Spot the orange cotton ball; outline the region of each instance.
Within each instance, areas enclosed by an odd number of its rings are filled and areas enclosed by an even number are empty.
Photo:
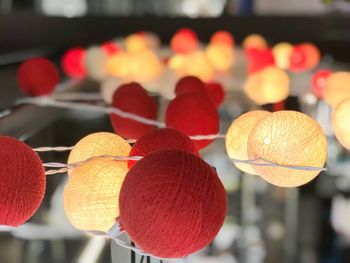
[[[334,108],[340,103],[345,100],[345,99],[350,98],[350,72],[335,72],[328,77],[323,91],[323,97],[326,102],[331,106]]]
[[[270,103],[275,103],[283,100],[287,98],[289,94],[289,83],[290,85],[289,77],[286,72],[274,66],[270,66],[256,73],[249,76],[246,80],[244,86],[244,88],[246,95],[256,103],[260,105]]]
[[[252,35],[248,35],[244,40],[242,44],[243,48],[247,50],[250,49],[264,49],[268,48],[268,45],[266,39],[262,36],[258,34],[250,34]]]
[[[145,50],[148,49],[148,44],[143,34],[131,34],[125,38],[125,45],[126,51],[132,54],[133,53],[137,53]]]
[[[199,45],[197,35],[194,31],[188,28],[183,28],[179,30],[178,30],[171,39],[170,44],[171,50],[175,53],[183,54],[187,54],[193,52],[198,49]]]
[[[255,172],[270,183],[282,187],[294,187],[303,185],[311,181],[319,174],[325,163],[327,155],[327,140],[321,128],[317,122],[308,116],[302,113],[294,111],[277,111],[262,119],[257,123],[250,133],[248,141],[248,156],[250,160],[257,160],[257,162],[267,164],[266,166],[253,165]],[[303,167],[311,167],[319,170],[309,170]],[[297,167],[296,169],[291,166]]]
[[[220,71],[225,71],[229,70],[232,66],[233,65],[234,53],[233,48],[229,46],[224,44],[211,44],[209,45],[208,45],[205,51],[205,53],[209,61],[215,70]]]
[[[190,75],[195,76],[199,78],[203,81],[209,81],[213,79],[215,73],[214,69],[209,60],[206,56],[204,52],[200,51],[197,51],[186,55],[184,66],[182,70],[185,74],[186,75]]]
[[[350,150],[350,96],[349,98],[339,104],[335,109],[332,115],[332,125],[334,133],[336,137],[342,146],[343,146],[347,149]]]
[[[222,45],[226,45],[232,48],[234,45],[234,40],[233,36],[230,32],[223,30],[222,30],[215,32],[211,37],[210,39],[210,43],[216,45],[214,44]]]
[[[307,70],[311,69],[315,67],[319,64],[321,55],[319,49],[314,45],[310,43],[302,43],[304,44],[295,45],[291,53],[290,58],[290,70],[295,71],[300,71]]]
[[[146,50],[132,55],[130,59],[130,78],[135,81],[143,83],[146,83],[151,81],[157,78],[161,73],[163,68],[162,63],[160,60],[153,51],[149,50]]]
[[[155,101],[147,92],[142,86],[137,83],[133,82],[134,83],[125,84],[117,89],[113,96],[113,107],[117,108],[123,111],[128,113],[132,113],[145,118],[153,120],[156,120],[157,116],[157,105]],[[139,138],[146,133],[155,128],[154,126],[136,121],[129,118],[119,116],[119,115],[112,113],[110,117],[113,128],[116,133],[126,138],[135,139]]]
[[[106,69],[109,75],[116,77],[124,78],[128,76],[130,74],[131,70],[130,55],[124,52],[120,51],[112,55],[107,58],[106,67]]]
[[[252,174],[256,174],[254,167],[248,164],[240,163],[234,161],[237,160],[248,160],[248,141],[250,133],[259,121],[268,116],[272,113],[265,111],[250,111],[240,116],[235,120],[232,123],[228,129],[226,135],[225,146],[226,144],[226,151],[230,159],[235,159],[233,162],[236,167],[240,170],[247,173]]]

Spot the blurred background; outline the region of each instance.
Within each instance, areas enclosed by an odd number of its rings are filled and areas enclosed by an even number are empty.
[[[35,106],[13,106],[16,99],[23,96],[16,83],[16,70],[20,62],[27,58],[35,56],[47,56],[59,64],[62,52],[72,46],[87,46],[138,31],[151,31],[157,34],[164,45],[168,44],[171,37],[179,28],[186,26],[196,31],[201,41],[207,42],[211,34],[220,29],[228,30],[233,34],[238,44],[249,34],[258,33],[266,37],[270,44],[286,41],[293,43],[312,42],[319,47],[323,55],[321,66],[336,70],[348,70],[350,59],[350,0],[175,0],[0,0],[0,133],[17,137],[33,147],[61,145],[69,146],[74,144],[85,135],[97,131],[112,131],[108,116],[89,113],[48,108],[44,111]],[[331,263],[350,262],[350,155],[335,140],[329,124],[329,111],[326,105],[297,96],[288,98],[286,108],[303,111],[318,120],[329,139],[328,171],[323,173],[315,180],[303,187],[288,189],[273,187],[255,176],[240,173],[226,157],[224,141],[217,141],[203,152],[203,157],[216,168],[228,192],[229,206],[226,222],[215,241],[205,250],[187,259],[186,262],[257,263],[261,262],[274,263]],[[12,233],[0,232],[0,263],[87,262],[132,262],[130,252],[105,239],[91,237],[73,228],[65,218],[62,206],[62,193],[66,176],[49,176],[45,199],[36,215],[31,220],[32,225]],[[240,91],[234,90],[227,93],[224,105],[220,108],[221,131],[225,132],[231,121],[242,113],[255,107]],[[65,88],[70,91],[94,91],[99,84],[92,81],[81,81]],[[294,77],[293,84],[302,90],[309,84],[310,72]],[[66,162],[67,153],[47,153],[41,155],[44,161],[57,161]],[[235,64],[234,73],[236,78],[243,81],[244,61],[238,59]],[[161,98],[157,98],[160,105],[167,103]],[[9,108],[12,114],[5,114]],[[138,256],[135,262],[141,261]]]

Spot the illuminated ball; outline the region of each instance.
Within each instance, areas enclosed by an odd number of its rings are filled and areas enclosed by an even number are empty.
[[[260,120],[250,133],[248,141],[248,155],[249,159],[253,160],[257,159],[282,165],[315,167],[320,168],[324,166],[327,155],[327,140],[321,128],[315,120],[302,113],[294,111],[278,111]],[[303,185],[314,179],[321,171],[299,170],[274,166],[260,166],[254,165],[255,172],[270,183],[282,187],[295,187]]]
[[[347,149],[350,150],[350,101],[350,97],[344,101],[337,106],[334,111],[332,117],[332,125],[334,133],[337,139],[340,143],[342,145]]]
[[[84,63],[87,74],[92,79],[100,81],[104,79],[107,75],[107,62],[108,56],[101,47],[91,47],[86,50],[86,51]]]
[[[258,34],[252,34],[250,35],[249,35],[244,39],[242,44],[243,48],[247,50],[250,49],[264,49],[268,48],[268,45],[266,39],[262,36]]]
[[[113,159],[95,159],[74,168],[70,175],[68,182],[64,189],[64,209],[68,219],[75,228],[82,230],[95,230],[107,232],[114,225],[119,214],[119,207],[118,202],[121,186],[128,171],[126,162],[111,160]]]
[[[227,31],[223,30],[222,30],[215,32],[211,37],[210,39],[210,43],[216,45],[214,44],[222,45],[226,45],[232,48],[234,45],[234,39],[231,33]]]
[[[275,103],[283,100],[287,98],[289,94],[289,83],[290,83],[288,74],[282,70],[276,67],[268,67],[263,70],[249,76],[245,81],[244,88],[246,95],[256,103],[260,105],[265,104],[271,103]]]
[[[146,44],[147,42],[147,47],[153,50],[155,50],[159,49],[161,45],[161,41],[159,37],[156,34],[152,32],[146,32],[148,31],[144,32],[143,33],[145,38]]]
[[[229,157],[229,158],[239,160],[248,160],[248,141],[250,133],[260,120],[272,114],[266,111],[250,111],[240,116],[235,120],[232,123],[228,129],[226,134],[226,138],[225,142],[226,146],[226,151]],[[233,162],[236,167],[240,170],[247,173],[252,174],[256,174],[254,168],[250,165],[242,163],[237,162]]]
[[[327,79],[323,92],[323,97],[326,102],[334,108],[340,103],[346,99],[350,97],[350,85],[349,87],[350,79],[350,72],[335,72],[330,75]]]
[[[205,84],[206,90],[209,98],[217,108],[218,107],[223,103],[225,97],[225,93],[223,87],[220,83],[216,82],[209,82]]]
[[[199,48],[198,38],[196,33],[192,30],[188,28],[182,28],[175,33],[171,39],[170,44],[171,50],[175,53],[183,54],[187,54],[193,52]]]
[[[183,71],[186,75],[190,75],[195,76],[199,78],[203,81],[209,81],[213,79],[215,73],[214,69],[204,52],[200,51],[197,51],[186,55]]]
[[[127,77],[130,73],[131,72],[131,68],[130,55],[122,51],[119,52],[114,54],[108,57],[106,64],[106,69],[108,74],[115,77],[119,77],[123,78]]]
[[[176,96],[177,96],[188,93],[197,93],[202,94],[200,95],[206,94],[206,90],[205,85],[198,77],[192,76],[187,76],[180,78],[176,84],[175,88],[175,92]]]
[[[132,54],[147,50],[148,48],[148,44],[144,35],[145,34],[139,34],[135,33],[137,34],[132,34],[126,37],[125,40],[125,45],[126,51]]]
[[[107,104],[112,104],[112,101],[113,95],[122,83],[121,80],[113,77],[108,77],[102,81],[100,88],[100,92],[103,99]]]
[[[331,75],[331,71],[326,69],[322,69],[324,70],[319,70],[313,74],[311,81],[311,85],[313,93],[317,98],[323,98],[323,91],[325,87],[327,79]]]
[[[115,43],[111,41],[106,41],[108,42],[104,42],[101,46],[104,51],[107,55],[112,55],[117,53],[121,50],[119,46]]]
[[[131,149],[131,147],[124,139],[117,135],[112,133],[104,132],[98,132],[87,135],[83,138],[74,146],[69,155],[68,164],[70,164],[84,161],[91,158],[105,155],[116,156],[128,156]]]
[[[289,44],[291,43],[282,42],[275,45],[272,50],[274,57],[274,58],[276,65],[277,66],[282,69],[286,70],[289,68],[290,62],[290,57],[293,49],[293,45]]]
[[[188,152],[176,150],[168,150],[151,153],[134,165],[127,174],[121,189],[119,202],[120,210],[120,224],[139,248],[150,254],[164,258],[179,258],[184,257],[205,247],[215,238],[225,219],[227,202],[224,188],[214,169],[200,158]]]
[[[181,71],[183,69],[186,62],[186,56],[184,55],[178,54],[174,54],[176,55],[171,56],[167,64],[170,69],[177,71]]]
[[[157,105],[154,99],[138,84],[134,82],[135,83],[125,84],[117,89],[113,96],[113,107],[120,109],[120,110],[138,115],[148,119],[156,120],[157,116]],[[116,133],[126,138],[133,139],[139,139],[141,136],[155,128],[156,127],[148,124],[144,124],[128,118],[121,117],[115,114],[111,114],[110,117],[113,128]]]
[[[246,53],[248,61],[248,72],[249,74],[253,74],[262,70],[267,67],[276,65],[275,64],[275,60],[271,49],[261,49],[263,50],[255,49],[250,49],[246,51]]]
[[[29,147],[25,144],[13,138],[5,136],[0,136],[0,195],[1,199],[0,204],[0,225],[18,226],[24,223],[36,212],[42,201],[45,193],[46,183],[46,175],[41,161],[38,155]]]
[[[304,44],[295,45],[290,56],[290,70],[295,71],[302,71],[314,68],[315,67],[319,64],[321,55],[319,49],[314,45],[310,43],[302,43]]]
[[[229,46],[222,44],[211,44],[209,45],[208,45],[205,51],[205,53],[209,61],[215,70],[220,71],[225,71],[229,70],[232,66],[233,64],[234,54],[234,50]]]
[[[166,111],[165,120],[167,127],[176,129],[189,136],[196,135],[213,135],[219,133],[219,116],[215,107],[207,97],[198,95],[193,93],[189,93],[178,96],[170,103]],[[210,144],[213,140],[193,140],[195,145],[199,150]]]
[[[51,94],[54,90],[56,86],[59,82],[59,74],[57,69],[55,65],[49,60],[45,58],[33,58],[22,62],[17,71],[17,81],[19,86],[24,93],[30,96],[41,96]]]
[[[186,135],[182,133],[177,130],[168,128],[163,128],[159,129],[156,129],[147,133],[140,138],[136,142],[132,147],[130,152],[130,156],[146,156],[151,153],[156,151],[163,150],[180,150],[189,152],[198,155],[198,151],[195,147],[191,139]],[[127,162],[130,169],[136,162],[131,160]]]
[[[150,50],[145,50],[147,51],[139,52],[131,56],[130,65],[130,76],[132,80],[143,83],[149,82],[157,78],[161,73],[163,69],[162,63],[155,53],[154,52]]]
[[[307,69],[311,69],[316,67],[320,62],[321,57],[321,53],[318,47],[315,45],[311,43],[304,43],[300,45],[302,45],[304,50],[305,50],[306,56],[306,65]]]
[[[86,75],[85,66],[84,68],[85,51],[83,48],[79,47],[75,47],[75,48],[70,49],[63,54],[61,65],[62,63],[62,68],[64,72],[68,77],[75,78],[84,78]]]

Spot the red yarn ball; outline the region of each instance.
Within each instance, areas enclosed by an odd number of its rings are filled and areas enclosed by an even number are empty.
[[[33,96],[38,96],[47,95],[53,92],[56,86],[59,82],[59,74],[57,69],[55,65],[49,60],[45,58],[33,58],[25,61],[19,66],[17,73],[17,81],[19,86],[26,95]]]
[[[83,48],[79,47],[75,47],[65,52],[62,58],[62,68],[65,74],[70,77],[75,78],[82,78],[86,77],[87,74],[84,65],[85,51]]]
[[[192,30],[188,28],[182,28],[175,33],[170,42],[170,46],[174,53],[185,54],[187,54],[194,51],[198,49],[198,38],[196,33]]]
[[[311,83],[312,90],[314,94],[317,98],[322,98],[323,96],[323,90],[325,86],[327,78],[331,75],[331,71],[326,69],[322,69],[324,70],[319,70],[312,76]]]
[[[168,128],[164,128],[160,129],[156,129],[146,134],[139,139],[133,146],[130,152],[129,156],[145,156],[153,152],[161,150],[169,150],[173,149],[186,151],[194,154],[198,156],[198,151],[189,137],[182,133],[176,130]],[[137,161],[128,161],[128,167],[131,168]]]
[[[292,50],[290,57],[290,62],[289,69],[292,71],[303,71],[307,69],[307,56],[306,51],[303,46],[304,45],[295,45]]]
[[[104,42],[101,47],[102,47],[102,48],[105,52],[108,55],[112,55],[119,52],[120,51],[120,47],[117,44],[110,41],[106,41],[108,42]]]
[[[134,114],[150,119],[156,120],[157,116],[157,105],[155,101],[147,92],[140,84],[133,82],[134,83],[125,84],[119,87],[115,92],[113,96],[113,101],[112,103],[113,107],[118,108],[126,112],[134,113]],[[155,127],[150,125],[141,123],[133,120],[121,117],[115,114],[110,115],[111,122],[115,132],[120,135],[126,138],[138,139],[146,133],[155,128]]]
[[[121,189],[119,200],[121,226],[138,246],[146,252],[161,258],[177,258],[184,257],[201,249],[208,245],[215,237],[222,225],[226,214],[226,207],[227,203],[225,190],[215,171],[208,164],[198,157],[188,152],[176,150],[167,150],[152,153],[140,160],[130,169],[126,176]]]
[[[205,85],[202,80],[194,76],[186,76],[181,78],[180,78],[176,84],[175,88],[175,92],[176,96],[177,96],[188,93],[197,93],[202,95],[206,95],[207,94]]]
[[[0,199],[0,225],[18,226],[24,223],[33,215],[40,205],[44,196],[46,184],[46,175],[41,161],[38,155],[29,147],[25,144],[13,138],[5,136],[0,136]]]
[[[167,127],[173,128],[178,130],[189,136],[196,135],[208,135],[217,134],[219,131],[219,116],[217,110],[210,100],[210,99],[204,96],[199,96],[194,93],[188,93],[177,97],[169,104],[166,113],[165,120]],[[214,140],[193,140],[194,143],[198,150],[210,144]]]
[[[206,87],[205,85],[208,95],[208,96],[213,103],[216,107],[219,107],[222,102],[224,101],[225,95],[223,87],[220,83],[214,82],[213,82],[206,83]]]

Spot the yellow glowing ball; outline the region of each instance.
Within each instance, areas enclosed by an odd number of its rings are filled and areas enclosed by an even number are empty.
[[[83,164],[77,167],[72,171],[67,184],[64,190],[64,207],[67,217],[73,226],[81,230],[97,230],[107,232],[114,224],[119,214],[119,208],[118,201],[121,186],[128,171],[127,163],[110,159],[96,159]]]
[[[206,82],[212,80],[214,77],[215,72],[213,67],[206,56],[204,52],[200,51],[196,51],[186,55],[183,71],[185,75],[190,75],[195,76]]]
[[[130,81],[135,81],[143,83],[148,82],[149,82],[155,79],[162,73],[163,67],[163,66],[160,60],[154,52],[150,50],[145,50],[145,51],[134,54],[131,56],[130,67]]]
[[[137,34],[132,34],[126,37],[125,40],[125,47],[127,52],[132,53],[137,53],[145,50],[148,49],[148,43],[144,35],[145,34],[141,34],[135,33]]]
[[[220,71],[226,71],[232,67],[234,55],[234,51],[232,47],[224,44],[212,44],[208,45],[205,52],[208,59],[215,70]]]
[[[128,76],[130,73],[131,68],[130,61],[130,57],[127,53],[120,51],[115,54],[108,57],[106,65],[106,69],[109,75],[116,77],[120,77],[122,78]]]
[[[318,123],[308,116],[302,113],[294,111],[278,111],[265,118],[258,122],[249,135],[248,148],[248,153],[249,159],[253,160],[257,159],[261,161],[282,165],[302,167],[300,166],[323,168],[327,155],[327,140],[321,128]],[[282,187],[294,187],[303,185],[314,179],[320,172],[304,169],[300,170],[277,166],[260,166],[254,165],[255,172],[264,179],[272,184]]]
[[[289,44],[291,43],[282,42],[275,45],[272,50],[274,57],[276,65],[282,69],[286,70],[287,69],[289,68],[290,62],[290,56],[292,52],[293,48],[293,45]]]
[[[85,54],[84,61],[85,70],[86,70],[88,76],[93,79],[99,81],[104,79],[107,75],[107,62],[108,56],[104,50],[102,48],[98,47],[92,47],[87,49]]]
[[[174,54],[176,55],[171,56],[168,62],[168,67],[173,70],[179,70],[184,67],[184,66],[186,62],[186,56],[184,55],[178,54]]]
[[[288,74],[284,71],[274,66],[271,66],[249,76],[246,80],[244,84],[244,89],[248,97],[256,103],[260,105],[270,103],[275,103],[283,100],[287,98],[289,94],[289,90],[290,82]]]
[[[81,139],[73,148],[70,153],[68,160],[68,164],[84,161],[92,157],[100,156],[104,155],[119,156],[128,156],[130,152],[131,147],[126,140],[119,136],[115,134],[106,132],[96,132],[88,135]]]
[[[240,116],[232,123],[227,131],[226,136],[225,145],[226,143],[226,150],[228,155],[231,159],[242,160],[248,160],[248,141],[249,135],[251,131],[256,125],[260,120],[272,114],[267,111],[250,111]],[[252,174],[256,174],[254,168],[250,165],[237,162],[233,162],[238,169],[244,172]]]
[[[258,34],[251,34],[246,37],[243,42],[242,45],[244,49],[264,49],[268,48],[268,45],[266,39],[262,36]]]
[[[334,108],[335,107],[340,103],[345,100],[345,99],[350,98],[350,72],[336,72],[332,74],[327,78],[323,93],[323,97],[326,102]]]
[[[350,150],[350,97],[344,101],[337,106],[334,111],[332,117],[332,125],[334,133],[336,137],[342,146],[343,146],[347,149]]]

